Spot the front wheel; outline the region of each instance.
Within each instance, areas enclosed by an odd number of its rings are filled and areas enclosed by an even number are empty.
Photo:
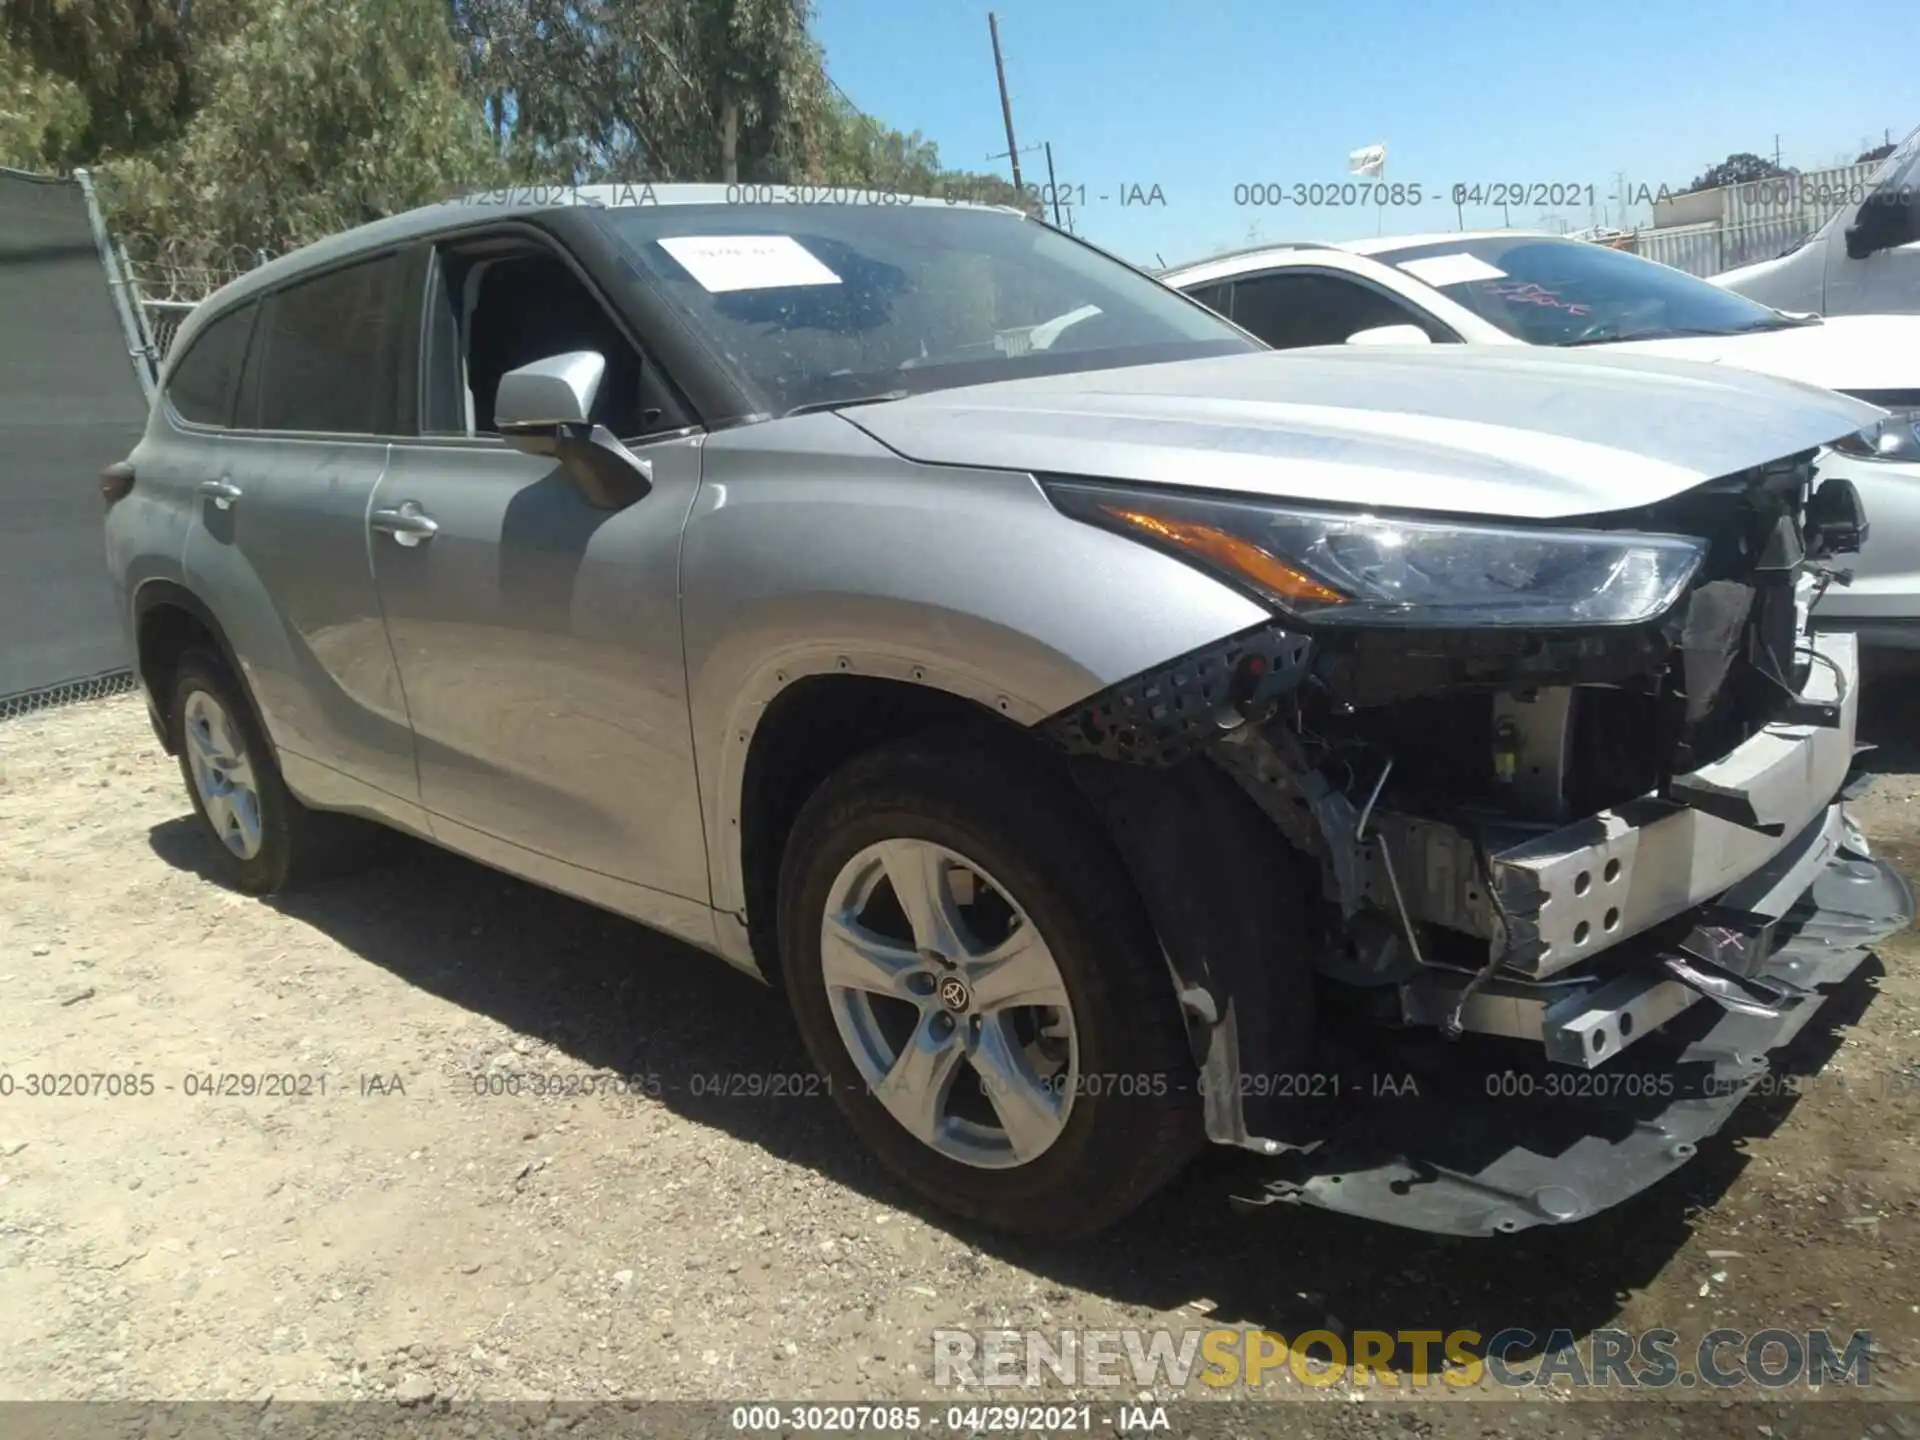
[[[898,1177],[936,1203],[997,1228],[1054,1239],[1091,1233],[1121,1217],[1163,1186],[1193,1154],[1201,1135],[1190,1052],[1167,966],[1119,860],[1077,793],[1036,759],[964,734],[913,738],[853,760],[804,806],[786,849],[781,880],[780,945],[786,983],[804,1040],[856,1131]]]

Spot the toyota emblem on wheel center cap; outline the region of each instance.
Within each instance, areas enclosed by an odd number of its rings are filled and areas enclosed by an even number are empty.
[[[968,988],[962,980],[955,976],[948,976],[941,981],[937,991],[940,1002],[949,1010],[956,1012],[964,1012],[970,1004],[971,998]]]

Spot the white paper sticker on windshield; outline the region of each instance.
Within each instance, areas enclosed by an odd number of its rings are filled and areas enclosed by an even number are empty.
[[[1436,288],[1471,282],[1506,278],[1506,273],[1466,251],[1399,262],[1399,269]]]
[[[742,290],[839,284],[842,280],[790,235],[736,235],[732,236],[691,236],[662,238],[657,242],[707,291],[716,293]]]

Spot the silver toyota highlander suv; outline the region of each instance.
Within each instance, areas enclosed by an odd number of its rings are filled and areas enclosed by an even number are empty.
[[[1086,1234],[1144,1201],[1208,1140],[1269,1156],[1252,1199],[1321,1205],[1437,1232],[1505,1232],[1592,1215],[1684,1163],[1913,902],[1845,816],[1859,686],[1852,639],[1808,634],[1807,608],[1867,531],[1852,488],[1814,472],[1816,450],[1877,420],[1874,406],[1727,367],[1572,353],[1359,348],[1278,352],[1121,262],[1011,210],[853,194],[742,205],[722,187],[618,188],[445,203],[365,226],[264,266],[208,298],[180,330],[143,441],[105,475],[107,548],[155,725],[241,889],[270,893],[364,852],[369,823],[398,829],[675,934],[784,990],[810,1053],[858,1135],[910,1186],[963,1215],[1040,1236]]]

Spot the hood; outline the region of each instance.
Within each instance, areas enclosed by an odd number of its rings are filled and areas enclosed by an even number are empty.
[[[1538,519],[1602,513],[1650,504],[1714,478],[1830,442],[1882,413],[1863,402],[1751,372],[1648,356],[1458,347],[1338,347],[1263,353],[1035,378],[948,390],[840,412],[842,419],[917,462],[1064,474],[1222,490],[1312,502]]]
[[[1837,316],[1818,324],[1740,335],[1631,341],[1601,348],[1610,354],[1647,354],[1729,365],[1836,390],[1920,390],[1920,315]]]

